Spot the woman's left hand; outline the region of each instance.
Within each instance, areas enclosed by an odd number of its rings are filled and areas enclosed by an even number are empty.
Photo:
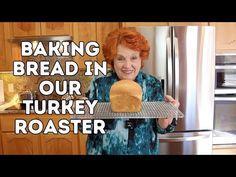
[[[167,128],[168,125],[171,124],[172,120],[174,119],[172,118],[162,118],[158,120],[159,124],[161,127],[162,128]],[[174,105],[174,106],[178,108],[180,105],[179,101],[176,100],[172,97],[170,95],[166,95],[165,97],[165,101],[170,103]]]
[[[179,101],[176,100],[172,97],[170,95],[166,95],[165,97],[165,101],[170,103],[174,105],[174,106],[178,108],[180,105]]]

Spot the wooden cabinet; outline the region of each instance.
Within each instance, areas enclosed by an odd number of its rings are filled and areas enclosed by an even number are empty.
[[[49,35],[69,35],[73,37],[73,41],[77,44],[81,41],[85,43],[85,44],[90,41],[96,41],[99,43],[100,53],[96,57],[91,57],[85,54],[84,56],[77,55],[74,57],[75,61],[79,64],[80,69],[85,69],[84,61],[86,60],[99,61],[100,64],[104,59],[102,52],[102,46],[108,33],[113,30],[121,26],[119,22],[73,22],[75,23],[69,22],[12,22],[14,23],[8,22],[0,23],[0,48],[1,46],[0,55],[0,71],[9,71],[13,70],[12,65],[13,60],[17,59],[21,59],[20,48],[19,44],[13,43],[9,41],[14,37],[32,36]]]
[[[14,37],[32,36],[49,35],[72,35],[72,23],[68,22],[41,22],[43,23],[37,22],[5,22],[1,22],[0,25],[0,48],[1,46],[0,55],[0,71],[12,71],[13,61],[14,60],[19,60],[22,58],[20,52],[20,45],[16,43],[12,43],[10,40]]]
[[[231,53],[231,52],[235,53],[236,51],[236,22],[228,23],[227,22],[221,23],[215,22],[217,23],[210,23],[211,26],[215,26],[216,36],[216,53]]]
[[[13,60],[19,55],[13,55],[13,51],[14,51],[17,45],[11,43],[11,42],[8,40],[12,38],[12,35],[13,33],[11,24],[7,22],[0,22],[0,71],[11,71],[13,63],[12,65]]]
[[[96,23],[94,22],[83,22],[85,23],[80,22],[78,23],[73,23],[73,41],[77,44],[79,44],[79,42],[84,42],[84,44],[88,43],[90,41],[96,41]],[[83,56],[82,56],[78,54],[74,57],[74,59],[77,63],[78,64],[80,69],[84,69],[85,67],[84,61],[89,60],[95,61],[96,59],[96,57],[91,57],[86,54]]]
[[[100,51],[98,55],[94,57],[91,57],[85,54],[86,55],[82,56],[78,55],[74,57],[75,61],[79,64],[80,69],[85,69],[85,67],[84,63],[86,60],[97,61],[100,63],[104,60],[103,54],[102,51],[102,46],[108,33],[120,27],[120,23],[118,22],[111,22],[107,23],[103,22],[96,22],[98,23],[92,22],[87,22],[81,23],[83,22],[79,22],[77,23],[73,23],[73,34],[74,42],[78,43],[77,44],[81,41],[85,42],[85,44],[90,41],[96,41],[99,45],[99,47]]]
[[[213,148],[212,154],[215,155],[236,155],[236,146],[234,145],[214,145]]]
[[[2,132],[3,150],[4,154],[13,154],[18,155],[22,154],[28,155],[35,154],[39,154],[40,152],[40,145],[39,136],[31,134],[21,135],[16,135],[15,133],[11,132],[4,132],[3,134]]]
[[[39,137],[41,138],[42,154],[78,154],[82,155],[86,154],[85,144],[84,137],[85,136],[80,133],[78,134],[74,134],[73,132],[73,128],[72,124],[69,125],[71,132],[67,134],[51,134],[43,135],[43,134]],[[61,119],[70,119],[70,115],[64,115],[66,116],[58,115],[42,115],[39,117],[45,126],[48,122],[50,118],[54,123],[57,130],[59,128],[58,124]]]
[[[68,35],[72,36],[72,23],[70,22],[41,22],[41,35]]]
[[[13,34],[13,36],[17,37],[24,36],[31,36],[40,35],[41,33],[40,23],[38,22],[15,22],[10,24],[12,24]]]
[[[79,148],[78,135],[76,135],[71,132],[69,134],[65,135],[49,135],[51,134],[41,136],[42,154],[79,154]]]
[[[5,46],[4,31],[4,24],[2,23],[0,23],[0,71],[4,70],[5,65],[6,67],[6,62],[7,60],[5,58]]]
[[[27,123],[33,119],[39,119],[45,126],[50,118],[54,123],[57,129],[58,127],[58,123],[60,119],[65,118],[69,119],[69,115],[65,116],[57,115],[39,115],[33,114],[29,115],[21,114],[1,114],[0,119],[1,124],[1,128],[2,148],[3,154],[68,154],[82,154],[80,155],[86,154],[85,143],[86,139],[85,141],[86,135],[76,134],[72,133],[73,128],[72,125],[70,126],[71,130],[68,134],[43,134],[43,133],[35,135],[31,134],[15,134],[14,126],[16,118],[23,118]],[[1,138],[0,141],[1,143]]]
[[[49,35],[72,35],[72,23],[70,22],[29,22],[14,22],[13,24],[12,22],[13,35],[14,37],[29,36]]]
[[[17,155],[24,154],[40,154],[41,150],[40,141],[40,139],[38,135],[28,134],[15,134],[14,125],[15,119],[18,118],[24,118],[27,122],[31,119],[32,119],[31,115],[27,116],[23,114],[1,114],[0,121],[1,121],[2,139],[3,154],[19,154]]]

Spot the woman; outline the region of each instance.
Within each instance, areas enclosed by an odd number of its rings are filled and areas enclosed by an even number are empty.
[[[112,66],[113,71],[106,76],[97,78],[92,81],[89,89],[86,95],[90,100],[97,100],[100,102],[110,102],[109,95],[111,86],[117,81],[124,79],[132,80],[138,83],[142,87],[143,93],[142,101],[164,101],[163,92],[161,88],[161,84],[159,80],[152,76],[144,73],[140,70],[144,64],[144,60],[149,56],[149,47],[146,39],[139,33],[133,29],[126,28],[122,28],[114,31],[109,34],[103,46],[103,53],[106,60]],[[88,136],[87,143],[87,154],[110,154],[123,155],[128,154],[132,155],[141,154],[159,154],[159,146],[158,133],[162,134],[173,131],[176,125],[176,119],[166,118],[168,119],[133,119],[122,118],[116,119],[106,120],[105,134],[93,134]],[[174,100],[171,96],[165,96],[166,101],[172,102],[174,105],[178,106],[178,102]]]

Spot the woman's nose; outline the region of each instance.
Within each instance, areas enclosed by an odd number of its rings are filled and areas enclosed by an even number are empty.
[[[131,63],[131,62],[127,60],[125,61],[123,66],[126,68],[130,68],[132,64]]]

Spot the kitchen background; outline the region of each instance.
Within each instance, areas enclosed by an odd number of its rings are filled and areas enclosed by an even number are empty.
[[[236,55],[236,23],[191,22],[153,22],[151,23],[141,22],[60,22],[0,22],[0,79],[4,93],[4,102],[1,103],[8,102],[12,99],[14,95],[22,92],[26,90],[37,91],[38,85],[44,78],[42,77],[33,76],[21,77],[12,75],[12,61],[16,59],[25,60],[20,55],[20,47],[18,43],[13,40],[13,38],[35,36],[52,36],[56,35],[65,36],[71,36],[75,43],[82,41],[86,42],[91,41],[98,41],[99,45],[103,43],[107,34],[114,29],[124,26],[128,27],[147,26],[184,26],[188,25],[197,26],[215,26],[216,38],[216,55]],[[85,154],[85,142],[86,136],[81,134],[79,136],[72,133],[65,135],[19,135],[15,135],[13,123],[15,118],[19,117],[24,118],[27,120],[37,117],[46,122],[50,118],[57,120],[61,118],[60,116],[40,115],[42,116],[31,114],[33,115],[26,116],[22,110],[17,110],[13,109],[0,112],[0,154]],[[71,77],[52,77],[52,80],[71,80],[78,79],[82,85],[81,91],[83,96],[89,84],[92,77],[84,77],[83,74],[85,68],[84,64],[84,60],[89,59],[100,62],[104,59],[101,51],[97,57],[90,57],[85,55],[84,57],[77,56],[73,58],[80,66],[80,71],[77,76]],[[214,145],[213,148],[212,154],[236,154],[236,144],[232,143],[225,144]],[[56,99],[61,99],[55,94],[49,98]],[[41,95],[38,93],[39,100]],[[69,114],[65,117],[69,118]],[[3,98],[2,95],[0,102]],[[235,116],[230,116],[235,118]]]

